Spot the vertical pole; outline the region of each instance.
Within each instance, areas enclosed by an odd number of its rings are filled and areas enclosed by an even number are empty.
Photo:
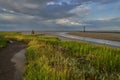
[[[84,25],[83,29],[84,27],[83,32],[85,32],[85,26]]]

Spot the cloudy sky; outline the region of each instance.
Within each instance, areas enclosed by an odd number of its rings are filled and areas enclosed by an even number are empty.
[[[0,30],[41,30],[82,30],[83,26],[86,26],[86,29],[91,30],[120,30],[120,0],[0,0]]]

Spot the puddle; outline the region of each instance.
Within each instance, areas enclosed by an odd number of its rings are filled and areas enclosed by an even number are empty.
[[[83,40],[84,41],[96,43],[110,45],[111,46],[120,47],[120,42],[116,41],[105,40],[103,39],[98,39],[85,37],[76,36],[67,34],[67,32],[60,32],[62,33],[57,33],[58,36],[62,36],[63,37],[75,39],[79,40]]]
[[[25,62],[25,49],[22,49],[22,50],[15,54],[11,60],[11,61],[15,63],[16,70],[15,75],[15,80],[22,80],[24,70]]]

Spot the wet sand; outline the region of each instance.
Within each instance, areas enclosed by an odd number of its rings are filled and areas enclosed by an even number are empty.
[[[0,48],[0,80],[16,80],[18,79],[15,79],[16,69],[15,63],[11,61],[11,60],[15,54],[26,47],[26,45],[20,42],[14,42],[11,44],[7,44],[9,45],[5,48]]]
[[[96,38],[97,39],[102,39],[114,41],[120,41],[120,33],[111,33],[97,32],[70,32],[67,34],[74,35],[84,37]]]

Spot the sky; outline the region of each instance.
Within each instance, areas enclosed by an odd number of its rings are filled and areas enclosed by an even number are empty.
[[[86,28],[86,30],[120,30],[120,0],[0,0],[0,31],[5,30],[78,30],[83,30],[83,26],[87,27]]]

